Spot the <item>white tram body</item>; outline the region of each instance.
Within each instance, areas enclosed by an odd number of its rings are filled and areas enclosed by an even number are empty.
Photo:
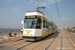
[[[28,11],[26,12],[23,24],[23,39],[30,41],[34,41],[39,40],[51,34],[56,32],[57,26],[56,27],[55,23],[52,22],[45,18],[42,12],[37,10],[32,10],[34,11]]]

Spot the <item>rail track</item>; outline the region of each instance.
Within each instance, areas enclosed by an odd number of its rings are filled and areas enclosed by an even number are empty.
[[[57,47],[59,47],[59,50],[63,50],[64,46],[65,46],[66,49],[68,48],[67,46],[70,46],[71,44],[69,44],[70,43],[66,36],[65,36],[65,34],[63,34],[63,31],[61,31],[60,33],[56,33],[49,36],[48,36],[38,41],[32,42],[31,41],[26,41],[21,39],[21,40],[11,41],[6,43],[3,43],[3,45],[0,45],[0,50],[10,50],[11,49],[11,50],[54,50],[54,49],[58,49]],[[67,43],[63,43],[67,41],[68,42],[68,44]],[[67,45],[67,46],[64,45]],[[67,40],[65,41],[65,40]],[[64,37],[63,36],[64,36]],[[65,39],[66,38],[66,39]],[[9,45],[8,45],[9,44]]]
[[[49,50],[48,49],[54,41],[58,35],[60,33],[58,33],[51,42],[47,47],[45,50]]]

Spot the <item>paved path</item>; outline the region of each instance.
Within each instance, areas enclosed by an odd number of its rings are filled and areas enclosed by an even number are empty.
[[[17,39],[18,40],[14,39],[16,40],[11,40],[7,42],[3,43],[0,43],[0,50],[75,50],[75,49],[69,40],[66,35],[66,32],[62,30],[61,29],[59,33],[56,33],[45,38],[39,41],[35,42],[30,42],[25,40],[19,39],[21,40]]]
[[[67,36],[69,40],[73,45],[75,48],[75,37],[74,33],[66,32]]]

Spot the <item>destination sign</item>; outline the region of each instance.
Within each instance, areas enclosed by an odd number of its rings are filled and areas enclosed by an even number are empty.
[[[35,18],[35,16],[27,16],[27,18]]]
[[[37,16],[27,16],[24,18],[37,18]]]

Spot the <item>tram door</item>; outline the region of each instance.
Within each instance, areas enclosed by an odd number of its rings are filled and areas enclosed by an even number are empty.
[[[47,35],[49,35],[49,28],[47,28]]]
[[[49,22],[46,22],[47,34],[48,36],[49,34]]]
[[[47,34],[48,36],[49,34],[49,26],[48,22],[43,20],[43,28],[46,28]]]

